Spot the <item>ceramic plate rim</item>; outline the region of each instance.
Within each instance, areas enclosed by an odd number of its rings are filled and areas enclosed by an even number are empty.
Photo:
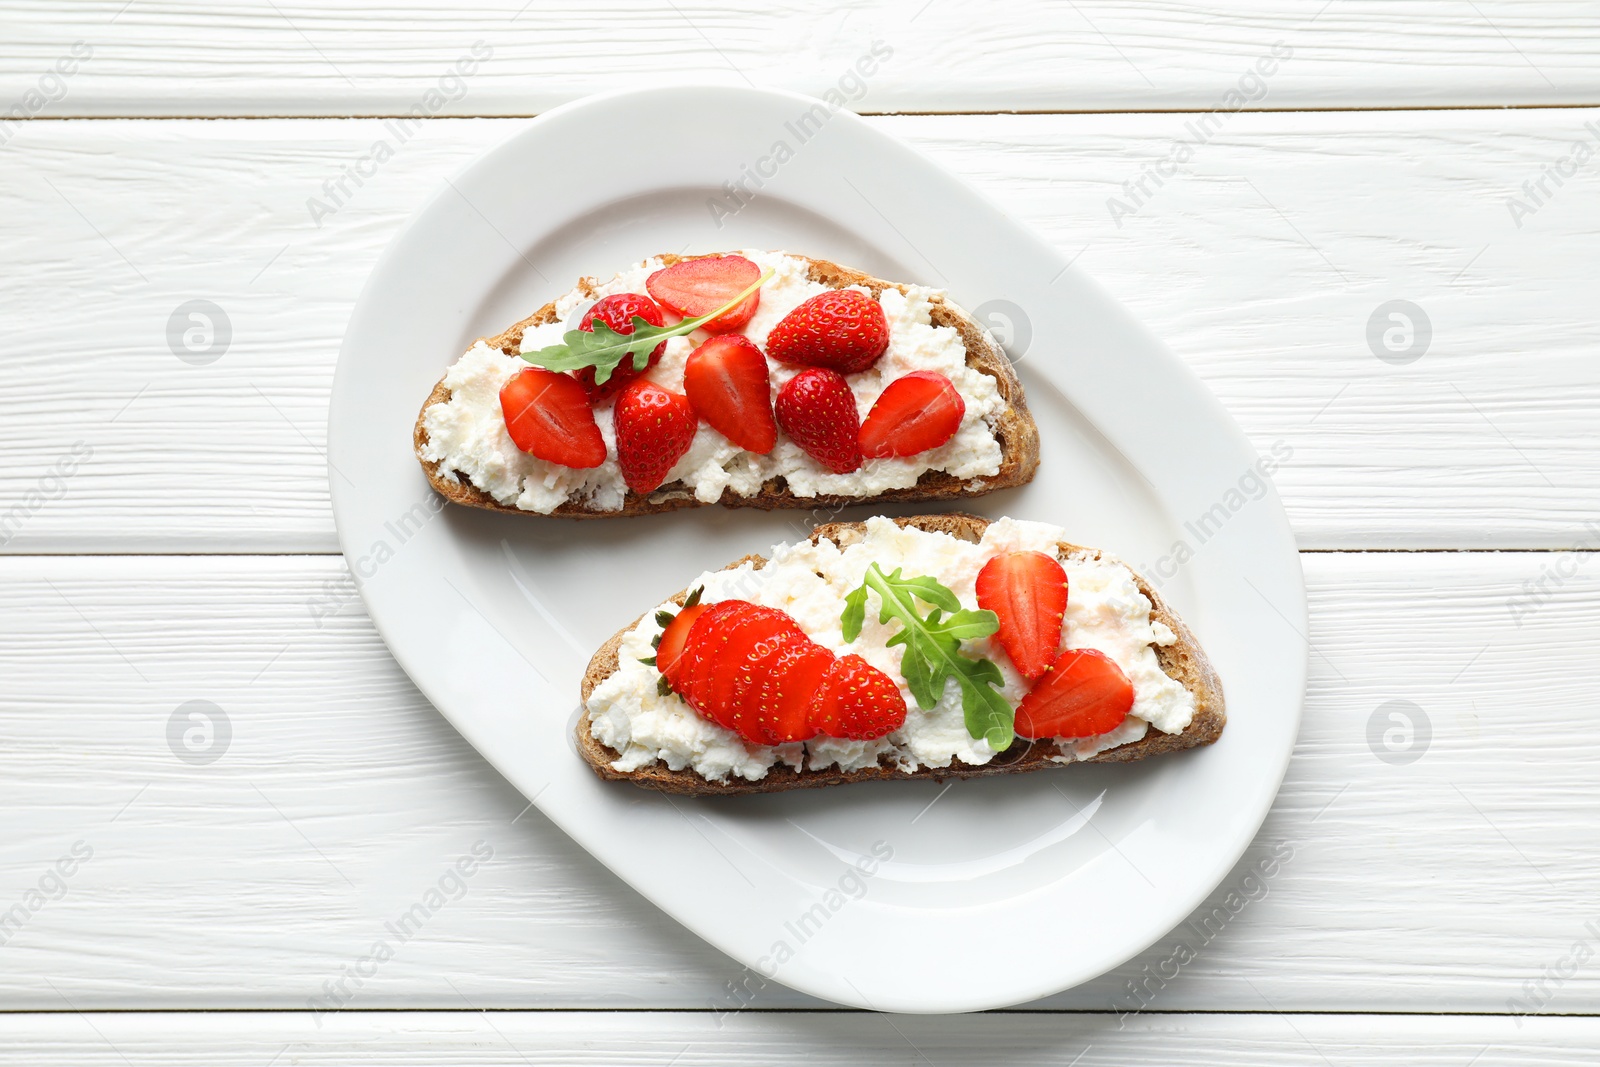
[[[887,968],[868,991],[829,979],[826,966],[814,965],[778,977],[784,984],[843,1004],[897,1011],[964,1011],[1010,1005],[1060,991],[1125,962],[1169,931],[1213,891],[1254,840],[1286,771],[1298,725],[1305,684],[1305,602],[1298,555],[1276,492],[1271,492],[1233,519],[1221,552],[1238,562],[1254,554],[1262,559],[1255,594],[1300,640],[1268,633],[1269,616],[1241,594],[1226,610],[1273,640],[1282,654],[1261,686],[1283,702],[1232,832],[1206,849],[1207,864],[1180,892],[1158,902],[1133,933],[1087,958],[1010,974],[993,967],[972,990],[919,988],[909,961],[900,986]],[[361,417],[397,418],[400,413],[363,414],[354,399],[357,364],[374,359],[374,345],[384,338],[381,308],[394,305],[413,282],[426,233],[470,217],[465,189],[475,193],[496,174],[575,117],[604,122],[619,109],[719,107],[753,114],[798,112],[818,103],[794,93],[715,86],[683,86],[664,90],[622,91],[585,98],[542,115],[464,167],[418,210],[383,252],[357,302],[340,354],[329,413],[328,452],[331,493],[341,550],[358,564],[376,519],[405,507],[411,499],[346,477],[369,444],[355,431]],[[510,742],[516,724],[506,712],[473,701],[437,667],[439,633],[428,634],[409,617],[415,589],[438,588],[428,564],[414,551],[373,578],[358,573],[358,585],[372,621],[404,670],[450,722],[504,775],[577,841],[669,914],[748,967],[758,963],[749,929],[726,930],[680,895],[647,888],[614,837],[597,841],[600,816],[590,825],[566,797],[574,790],[596,796],[565,767],[552,761],[530,774],[544,753]],[[1008,245],[1035,266],[1058,264],[1078,305],[1090,312],[1084,331],[1130,341],[1130,356],[1163,375],[1148,386],[1153,395],[1189,406],[1190,427],[1203,426],[1203,458],[1179,456],[1174,463],[1217,467],[1211,488],[1256,459],[1244,436],[1192,372],[1052,248],[1007,218],[984,198],[856,116],[844,111],[829,120],[828,137],[877,154],[878,162],[908,178],[906,198],[957,204],[974,217],[992,211]],[[522,671],[491,634],[474,630],[489,675]],[[1115,392],[1105,391],[1098,410],[1085,410],[1096,425],[1119,426],[1128,419]],[[646,194],[673,181],[629,175],[635,193]],[[890,215],[915,208],[887,204],[871,206],[898,235]],[[471,603],[450,616],[457,628],[475,627]],[[684,855],[709,856],[681,827]],[[1133,464],[1157,489],[1169,475],[1152,475],[1147,464]],[[853,915],[839,929],[858,933],[864,918]],[[438,545],[440,523],[427,530],[427,544]],[[562,759],[576,763],[569,745],[562,745]],[[659,819],[647,832],[670,832]],[[1161,495],[1169,508],[1185,497]],[[1183,492],[1201,500],[1199,487]],[[854,175],[871,189],[869,175]]]

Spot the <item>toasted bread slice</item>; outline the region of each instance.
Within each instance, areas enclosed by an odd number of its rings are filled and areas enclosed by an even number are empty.
[[[1001,468],[992,476],[962,479],[940,471],[925,471],[915,485],[870,496],[796,496],[779,477],[770,480],[756,493],[746,497],[726,488],[718,502],[726,507],[832,509],[862,503],[954,500],[1026,484],[1033,478],[1038,464],[1038,433],[1010,361],[983,327],[955,306],[937,297],[932,303],[932,324],[957,329],[965,348],[967,365],[993,378],[1006,404],[994,429],[1002,450]],[[414,448],[432,487],[448,501],[468,506],[522,515],[542,514],[501,503],[463,477],[421,457],[428,438],[423,416],[429,407],[451,398],[442,376],[419,411],[413,433]],[[628,490],[621,510],[602,510],[569,500],[548,513],[559,518],[607,518],[652,514],[703,505],[682,482],[673,481],[643,496]],[[906,285],[885,281],[825,260],[805,258],[813,281],[836,289],[859,284],[878,296],[886,287],[907,291]],[[501,333],[481,340],[507,354],[518,355],[525,329],[557,321],[557,304],[553,301]],[[665,253],[658,258],[666,265],[693,258]],[[593,279],[582,279],[578,287],[587,294]]]
[[[690,768],[675,771],[660,762],[632,771],[616,771],[611,765],[621,755],[592,737],[587,709],[579,717],[575,731],[578,751],[600,777],[676,794],[702,796],[767,793],[872,780],[971,778],[1073,766],[1049,759],[1060,752],[1052,742],[1017,739],[1009,749],[981,767],[957,762],[948,767],[905,771],[884,763],[855,770],[800,770],[778,763],[758,782],[735,777],[720,781],[706,779]],[[1179,734],[1165,734],[1152,727],[1142,739],[1109,749],[1081,762],[1125,762],[1213,743],[1221,735],[1226,719],[1221,681],[1192,633],[1137,572],[1134,581],[1152,604],[1151,619],[1167,625],[1178,639],[1171,645],[1154,647],[1161,670],[1194,694],[1197,709],[1189,725]],[[978,542],[990,521],[975,515],[956,513],[895,519],[897,524],[931,532],[942,532],[970,542]],[[618,669],[618,651],[624,636],[640,622],[637,618],[610,638],[591,659],[580,690],[586,704],[593,689]],[[862,538],[864,523],[830,523],[816,527],[809,540],[828,539],[842,548]],[[759,568],[766,558],[753,554],[729,564],[727,570],[751,561]],[[1061,552],[1087,552],[1098,559],[1100,552],[1062,542]],[[684,590],[672,599],[681,604],[688,593]]]

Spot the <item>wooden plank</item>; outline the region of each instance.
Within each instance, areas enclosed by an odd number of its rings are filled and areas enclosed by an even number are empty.
[[[1568,547],[1589,542],[1600,469],[1589,423],[1600,397],[1596,310],[1585,286],[1600,213],[1592,182],[1551,183],[1544,170],[1567,156],[1600,111],[1541,111],[1240,115],[1193,156],[1186,174],[1152,186],[1131,215],[1107,207],[1169,153],[1188,116],[940,116],[873,120],[996,197],[1125,301],[1209,383],[1261,451],[1290,450],[1276,481],[1303,547]],[[34,122],[0,159],[0,260],[9,282],[0,298],[8,386],[0,401],[0,516],[6,552],[335,551],[322,450],[328,390],[339,339],[368,268],[401,223],[452,171],[521,126],[515,119],[430,122],[331,216],[313,223],[306,203],[387,132],[376,120],[241,122]],[[1393,299],[1414,301],[1432,321],[1430,348],[1411,364],[1386,363],[1368,346],[1368,320]],[[208,365],[185,363],[168,337],[169,319],[192,299],[215,302],[232,324],[231,348]],[[1547,196],[1516,224],[1506,204],[1525,182],[1544,180]]]
[[[987,7],[981,15],[943,0],[864,5],[838,0],[751,7],[718,0],[665,5],[509,0],[439,8],[373,0],[318,5],[299,0],[167,1],[98,0],[65,6],[34,0],[11,5],[0,73],[0,99],[47,116],[390,115],[419,106],[434,115],[527,115],[595,91],[707,80],[841,94],[857,111],[930,111],[1210,109],[1233,105],[1226,94],[1242,87],[1241,103],[1272,108],[1600,103],[1600,18],[1580,0],[1487,0],[1465,5],[1258,0],[1221,9],[1189,1],[1151,6],[1116,0],[1059,5],[1037,0]],[[1242,81],[1275,48],[1288,59],[1260,82]],[[854,66],[875,44],[891,53],[862,80]],[[78,41],[88,54],[58,81],[53,75]]]
[[[1155,1015],[1120,1021],[1107,1015],[997,1014],[939,1017],[836,1013],[746,1013],[725,1017],[696,1013],[486,1013],[460,1012],[354,1013],[327,1017],[320,1028],[304,1013],[0,1015],[0,1045],[33,1067],[133,1067],[137,1065],[251,1067],[280,1062],[306,1065],[361,1064],[431,1067],[556,1064],[674,1063],[678,1067],[724,1067],[729,1064],[916,1065],[968,1063],[1104,1067],[1149,1063],[1185,1067],[1223,1063],[1243,1067],[1362,1067],[1404,1063],[1427,1067],[1508,1067],[1591,1064],[1600,1033],[1600,1019],[1538,1017],[1519,1030],[1506,1018],[1307,1015]]]
[[[1203,377],[1263,453],[1291,450],[1275,479],[1303,548],[1563,547],[1600,541],[1587,527],[1600,478],[1587,424],[1600,401],[1600,364],[1594,348],[1600,313],[1555,266],[1581,259],[1600,235],[1600,199],[1591,183],[1556,187],[1541,172],[1600,129],[1600,112],[1242,116],[1167,180],[1159,176],[1176,143],[1192,136],[1183,116],[1152,117],[1135,127],[1115,117],[1031,120],[997,134],[991,120],[963,116],[933,131],[905,119],[890,127],[938,161],[994,194],[1106,285]],[[1411,352],[1391,353],[1383,335],[1395,300],[1418,305],[1432,340],[1415,333]],[[1516,224],[1506,203],[1525,181],[1543,181],[1549,194]]]
[[[31,557],[0,562],[0,815],[9,831],[0,852],[0,913],[22,903],[28,920],[0,945],[0,1009],[102,1009],[303,1008],[367,954],[392,917],[482,840],[494,851],[462,892],[358,989],[352,1008],[688,1008],[715,1011],[815,1004],[754,978],[652,909],[556,830],[487,767],[409,685],[358,608],[338,562],[327,557]],[[1093,1011],[1442,1011],[1575,1013],[1600,1011],[1600,969],[1573,963],[1575,944],[1600,942],[1600,858],[1592,847],[1600,800],[1592,781],[1600,750],[1591,715],[1600,694],[1589,660],[1600,634],[1600,588],[1592,558],[1555,553],[1309,554],[1311,685],[1299,746],[1281,794],[1250,854],[1194,917],[1121,970],[1042,1005]],[[209,701],[228,735],[187,718],[190,701]]]

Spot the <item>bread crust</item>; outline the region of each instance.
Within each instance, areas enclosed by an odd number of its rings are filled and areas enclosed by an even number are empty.
[[[950,767],[905,771],[886,763],[855,770],[796,770],[786,765],[775,766],[758,782],[731,776],[723,781],[707,780],[690,768],[674,771],[661,762],[633,771],[617,771],[610,765],[621,755],[592,737],[587,707],[576,723],[575,739],[579,753],[599,776],[673,794],[696,796],[741,795],[820,787],[874,780],[941,780],[1067,768],[1076,764],[1052,762],[1048,757],[1058,752],[1052,742],[1018,740],[1005,752],[981,767],[954,762]],[[1192,632],[1137,572],[1134,580],[1152,605],[1151,619],[1166,624],[1178,639],[1169,646],[1154,646],[1161,669],[1195,695],[1196,709],[1192,721],[1181,733],[1168,735],[1151,727],[1144,738],[1102,752],[1081,763],[1127,762],[1213,743],[1220,737],[1227,719],[1221,681]],[[979,541],[990,520],[964,513],[895,518],[896,524],[930,532],[943,532],[971,542]],[[593,689],[618,669],[619,647],[625,635],[637,625],[642,615],[612,636],[592,657],[580,688],[585,706]],[[816,527],[809,540],[829,539],[843,547],[865,536],[865,523],[829,523]],[[1100,551],[1062,542],[1060,550],[1102,558]],[[728,565],[729,570],[750,561],[758,567],[767,562],[763,556],[749,555]],[[681,604],[687,595],[687,589],[671,599]]]
[[[778,478],[770,479],[757,493],[747,497],[726,488],[718,502],[724,507],[835,509],[856,504],[960,499],[1027,484],[1036,472],[1039,456],[1038,432],[1011,363],[978,323],[940,297],[932,300],[932,323],[955,328],[961,336],[968,365],[994,378],[1007,405],[996,422],[996,436],[1002,448],[1001,468],[992,476],[962,479],[940,471],[926,471],[914,486],[863,497],[831,495],[797,496]],[[422,458],[428,438],[423,419],[428,408],[451,397],[442,375],[420,410],[413,429],[414,450],[433,489],[449,501],[466,506],[521,515],[546,516],[501,503],[463,477],[441,470],[441,464]],[[680,481],[671,482],[646,495],[627,490],[621,510],[600,510],[570,500],[558,506],[548,516],[578,519],[623,517],[652,514],[705,505]],[[908,286],[879,279],[826,260],[806,258],[811,280],[835,288],[861,284],[878,297],[886,287],[906,292]],[[508,354],[518,355],[524,330],[557,320],[554,300],[501,333],[480,340]],[[665,265],[699,257],[665,254],[658,257]],[[592,296],[592,279],[584,278],[577,287]]]

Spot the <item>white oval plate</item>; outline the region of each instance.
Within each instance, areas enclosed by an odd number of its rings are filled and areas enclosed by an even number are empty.
[[[1059,254],[972,190],[853,114],[782,92],[690,87],[597,96],[549,112],[461,172],[420,211],[379,260],[352,316],[334,380],[329,429],[330,480],[339,535],[372,618],[402,667],[443,714],[531,801],[625,881],[707,941],[769,978],[834,1002],[882,1010],[945,1013],[1011,1005],[1065,989],[1123,963],[1185,918],[1225,876],[1255,835],[1279,787],[1298,727],[1306,663],[1304,590],[1295,545],[1276,495],[1256,477],[1258,458],[1220,405],[1179,361]],[[475,337],[499,331],[589,274],[606,275],[653,253],[775,247],[835,260],[886,278],[942,286],[1008,340],[1041,434],[1042,465],[1032,485],[963,503],[970,511],[1050,521],[1144,570],[1194,628],[1224,680],[1230,722],[1216,746],[1148,761],[955,783],[879,783],[757,797],[687,800],[599,780],[577,756],[570,735],[587,659],[608,636],[705,570],[804,534],[827,515],[702,508],[656,517],[578,523],[438,506],[410,449],[412,422],[436,378]],[[765,183],[735,212],[724,186],[754,172]],[[1173,551],[1181,540],[1195,555],[1180,566]]]

